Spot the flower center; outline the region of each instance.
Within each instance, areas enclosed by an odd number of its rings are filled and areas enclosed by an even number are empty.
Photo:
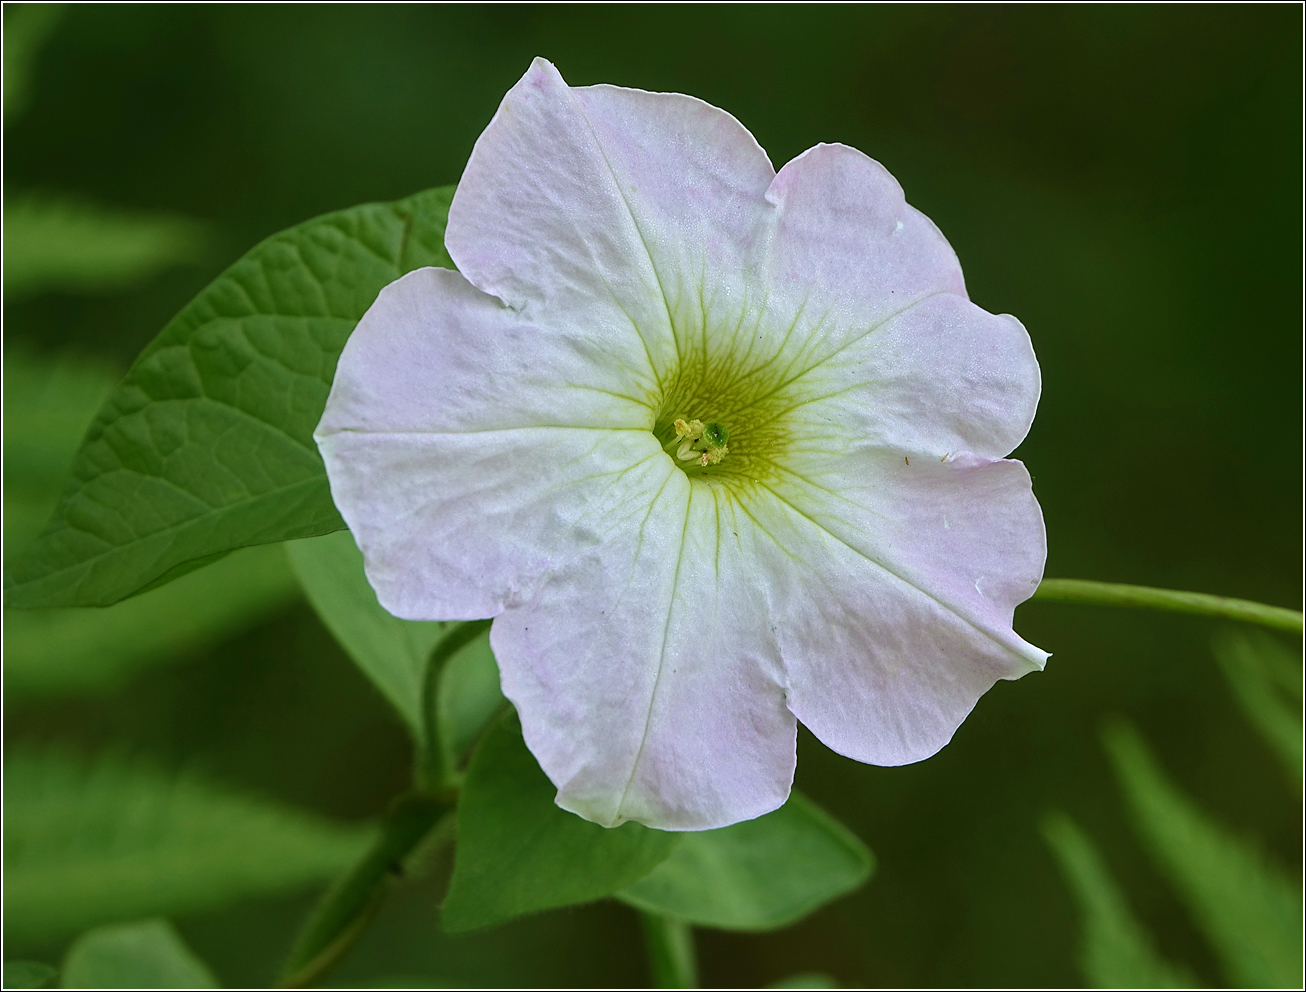
[[[792,472],[792,463],[803,441],[827,426],[809,404],[822,396],[828,382],[820,373],[821,362],[817,349],[800,341],[810,335],[799,314],[791,318],[768,312],[765,307],[742,306],[736,311],[724,300],[719,314],[709,315],[711,299],[721,294],[710,294],[702,307],[669,304],[676,341],[675,359],[657,371],[646,397],[653,418],[649,428],[674,465],[695,483],[737,494],[760,485],[773,487]],[[839,447],[826,441],[821,446],[830,451]]]
[[[791,445],[793,398],[777,371],[773,372],[766,363],[741,361],[728,353],[704,359],[682,361],[675,373],[662,383],[661,395],[653,399],[659,409],[652,429],[663,449],[689,478],[707,483],[721,483],[733,489],[738,485],[774,478]]]
[[[677,418],[673,423],[676,436],[675,458],[683,462],[697,462],[701,468],[717,464],[729,453],[728,443],[729,432],[725,426],[715,421],[706,423],[696,419],[688,422],[682,418]]]

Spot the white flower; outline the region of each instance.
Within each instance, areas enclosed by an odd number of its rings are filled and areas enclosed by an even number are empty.
[[[1047,656],[1012,632],[1013,608],[1038,587],[1046,552],[1043,522],[1024,465],[1004,458],[1027,434],[1040,390],[1038,366],[1022,324],[970,304],[953,250],[880,165],[846,145],[817,145],[776,172],[750,133],[729,114],[691,97],[604,86],[569,88],[549,62],[536,60],[478,140],[452,203],[445,242],[458,270],[416,270],[385,289],[346,345],[317,435],[336,503],[364,552],[369,577],[386,609],[411,620],[494,618],[491,637],[506,694],[519,711],[527,743],[558,789],[558,804],[605,826],[631,820],[674,831],[713,828],[760,815],[786,801],[795,765],[796,717],[833,750],[862,761],[892,766],[937,752],[992,683],[1041,668]]]

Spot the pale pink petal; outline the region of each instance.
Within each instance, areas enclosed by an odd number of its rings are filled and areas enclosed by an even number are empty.
[[[439,432],[561,425],[620,429],[649,428],[657,399],[642,349],[630,337],[563,320],[548,324],[524,319],[496,299],[475,289],[460,273],[440,268],[425,268],[410,273],[383,289],[345,345],[318,433],[408,431]]]
[[[942,292],[966,295],[961,270],[954,252],[932,221],[906,203],[900,185],[880,164],[859,151],[841,144],[820,144],[808,150],[782,167],[766,195],[779,211],[769,258],[769,279],[790,298],[810,299],[809,308],[831,312],[836,326],[863,333],[929,295]]]
[[[553,572],[533,600],[496,618],[490,639],[501,667],[504,692],[518,707],[528,745],[559,790],[557,803],[591,820],[610,826],[628,819],[672,830],[710,829],[760,815],[782,805],[793,776],[796,723],[787,708],[774,635],[768,620],[766,591],[754,573],[756,532],[723,490],[691,484],[673,467],[666,489],[648,508],[629,507],[610,541],[564,571]]]
[[[551,323],[565,317],[608,333],[618,330],[638,334],[658,375],[672,374],[686,331],[677,325],[681,309],[702,298],[703,267],[713,261],[738,284],[747,241],[754,237],[773,169],[753,137],[729,115],[694,98],[609,87],[570,89],[549,62],[539,58],[508,95],[474,148],[451,207],[445,242],[455,263],[473,284],[526,314],[546,313]]]
[[[756,515],[777,535],[774,588],[787,590],[773,601],[790,688],[789,707],[820,739],[841,753],[882,765],[926,758],[946,743],[982,693],[998,678],[1014,678],[1041,667],[1047,656],[1018,637],[1011,628],[1014,607],[1035,592],[1047,553],[1042,517],[1023,465],[999,459],[1025,436],[1039,395],[1038,369],[1024,329],[1013,318],[992,316],[953,294],[934,295],[856,340],[793,383],[784,422],[793,441],[758,488]]]
[[[740,500],[772,538],[770,553],[762,556],[764,580],[772,591],[772,617],[787,672],[789,709],[826,745],[857,760],[890,766],[923,759],[945,745],[979,698],[997,679],[1011,679],[1041,668],[1048,655],[1023,641],[1010,627],[1015,604],[1029,597],[1040,580],[1045,553],[1043,521],[1022,464],[969,457],[945,463],[930,459],[907,462],[900,456],[868,451],[854,456],[841,477],[824,477],[839,488],[824,489],[790,476]]]
[[[717,332],[735,321],[743,309],[762,305],[764,290],[756,277],[757,259],[769,243],[769,210],[764,198],[776,175],[770,161],[753,136],[733,116],[694,97],[602,85],[573,89],[619,187],[626,191],[632,218],[657,272],[660,288],[669,309],[681,363],[702,343],[704,328]]]
[[[903,456],[940,459],[967,451],[991,458],[1004,458],[1023,440],[1031,425],[1041,390],[1041,376],[1027,332],[1014,317],[992,315],[959,296],[938,293],[791,374],[778,415],[790,435],[800,439],[784,456],[807,475],[829,468],[842,471],[846,454],[866,446],[899,452]]]
[[[472,288],[458,272],[424,268],[387,287],[347,342],[317,436],[335,501],[365,555],[369,577],[385,608],[408,619],[467,619],[493,616],[521,596],[534,577],[602,541],[603,518],[612,506],[640,499],[645,487],[661,484],[649,474],[672,470],[648,428],[653,416],[640,389],[645,384],[643,352],[630,353],[628,336],[609,340],[590,329],[556,331],[526,323],[496,300]]]

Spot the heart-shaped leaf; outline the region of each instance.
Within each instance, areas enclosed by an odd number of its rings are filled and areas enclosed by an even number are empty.
[[[390,614],[380,604],[365,575],[363,558],[348,530],[287,544],[288,555],[307,597],[322,620],[349,655],[401,715],[417,742],[429,746],[427,716],[434,716],[439,722],[441,751],[452,762],[464,751],[503,703],[497,667],[488,640],[488,623],[476,622],[474,631],[462,623],[405,621]],[[441,647],[437,713],[425,714],[425,682],[434,650],[446,637],[452,638]]]
[[[321,416],[341,348],[382,287],[410,270],[429,265],[451,265],[442,240],[452,188],[440,188],[389,204],[365,205],[318,218],[267,239],[234,264],[175,317],[143,353],[93,421],[73,464],[72,478],[50,525],[11,569],[7,604],[20,607],[108,605],[236,548],[328,533],[342,527],[311,432]]]
[[[801,794],[794,792],[784,806],[769,814],[720,829],[687,834],[669,857],[645,876],[619,891],[616,897],[640,909],[668,915],[694,924],[732,930],[765,930],[789,925],[830,901],[859,887],[870,875],[874,866],[873,854],[852,833]]]
[[[454,623],[405,621],[392,615],[381,606],[364,573],[363,558],[348,530],[306,540],[291,542],[286,545],[292,565],[306,594],[319,617],[358,666],[402,716],[417,741],[423,740],[422,694],[427,662],[435,645],[454,627]]]
[[[681,835],[646,828],[632,822],[610,829],[584,820],[553,803],[556,791],[526,747],[515,711],[493,723],[472,757],[459,806],[455,865],[441,923],[446,932],[461,932],[500,923],[526,913],[590,901],[607,896],[648,873],[671,852]]]

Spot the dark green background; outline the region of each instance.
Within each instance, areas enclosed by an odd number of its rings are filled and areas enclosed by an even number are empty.
[[[571,84],[602,82],[691,93],[735,113],[780,164],[818,141],[846,141],[883,162],[958,250],[974,301],[1026,323],[1044,371],[1044,397],[1031,436],[1021,449],[1048,521],[1048,574],[1190,588],[1297,606],[1301,595],[1301,11],[1296,5],[1133,7],[788,7],[80,6],[72,9],[39,60],[30,112],[5,132],[6,187],[76,191],[108,204],[174,210],[212,222],[221,242],[206,265],[174,271],[143,290],[114,297],[46,297],[5,309],[6,337],[46,350],[92,352],[124,366],[199,287],[259,238],[317,213],[453,182],[501,97],[538,53],[554,61]],[[1019,632],[1054,654],[1045,673],[994,688],[940,756],[913,767],[856,766],[803,737],[797,783],[874,847],[882,869],[862,892],[775,936],[701,935],[704,982],[754,986],[799,970],[824,970],[848,985],[1073,986],[1076,913],[1034,824],[1048,806],[1067,808],[1094,834],[1164,949],[1218,983],[1209,954],[1133,839],[1095,734],[1106,713],[1131,716],[1184,787],[1228,824],[1257,838],[1295,872],[1300,869],[1300,813],[1272,759],[1234,707],[1209,653],[1206,621],[1057,605],[1026,605],[1016,615]],[[7,712],[7,739],[122,742],[339,816],[370,816],[405,779],[408,757],[399,727],[303,606],[257,633],[147,676],[115,696]],[[399,974],[468,985],[641,984],[645,973],[634,916],[615,903],[551,914],[464,939],[437,936],[431,891],[405,890],[332,981],[364,983]],[[266,983],[309,897],[178,922],[227,983]]]

